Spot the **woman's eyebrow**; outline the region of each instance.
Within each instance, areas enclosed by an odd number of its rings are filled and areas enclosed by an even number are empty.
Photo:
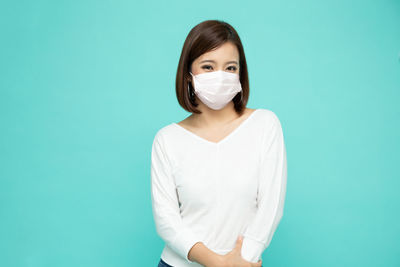
[[[203,60],[199,63],[210,62],[216,63],[215,62],[214,60],[213,60]],[[238,64],[237,61],[229,61],[225,63],[227,64],[231,63]]]

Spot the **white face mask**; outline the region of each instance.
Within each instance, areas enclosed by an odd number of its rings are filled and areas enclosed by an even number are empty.
[[[193,85],[195,93],[199,98],[202,102],[212,109],[217,110],[221,109],[227,105],[235,96],[237,93],[243,91],[240,83],[239,74],[235,73],[231,73],[219,70],[221,71],[206,72],[195,75],[189,72],[192,76]]]

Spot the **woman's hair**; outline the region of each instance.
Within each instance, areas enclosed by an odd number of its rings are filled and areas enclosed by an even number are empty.
[[[198,103],[195,102],[195,98],[190,96],[188,90],[191,90],[191,95],[194,95],[193,86],[189,80],[190,77],[191,65],[194,60],[203,54],[217,48],[221,45],[229,41],[236,45],[239,53],[239,74],[242,91],[235,96],[232,100],[234,103],[234,107],[237,113],[241,114],[245,108],[249,97],[249,85],[247,65],[242,44],[237,32],[230,24],[220,20],[206,20],[195,26],[189,33],[185,41],[179,61],[176,78],[176,94],[179,104],[187,111],[199,114],[201,111],[197,109]]]

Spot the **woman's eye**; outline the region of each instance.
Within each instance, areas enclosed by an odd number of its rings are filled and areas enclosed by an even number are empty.
[[[204,69],[210,70],[208,69],[211,68],[211,66],[209,65],[205,65],[201,67]]]
[[[229,68],[227,69],[232,68],[229,70],[236,71],[236,67],[235,66],[231,66],[229,67],[227,67]]]

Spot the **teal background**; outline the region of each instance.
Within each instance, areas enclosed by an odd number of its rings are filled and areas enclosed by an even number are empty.
[[[248,108],[268,108],[278,115],[283,126],[288,157],[288,185],[284,216],[270,245],[263,254],[264,266],[400,266],[399,173],[397,166],[399,162],[400,16],[400,1],[214,1],[2,1],[0,5],[0,238],[0,267],[69,267],[73,266],[98,267],[156,266],[165,242],[156,233],[151,210],[150,185],[150,156],[152,140],[157,130],[170,123],[179,121],[190,115],[177,104],[174,85],[177,66],[184,40],[192,27],[206,19],[223,19],[236,28],[243,42],[249,68],[250,96]]]

